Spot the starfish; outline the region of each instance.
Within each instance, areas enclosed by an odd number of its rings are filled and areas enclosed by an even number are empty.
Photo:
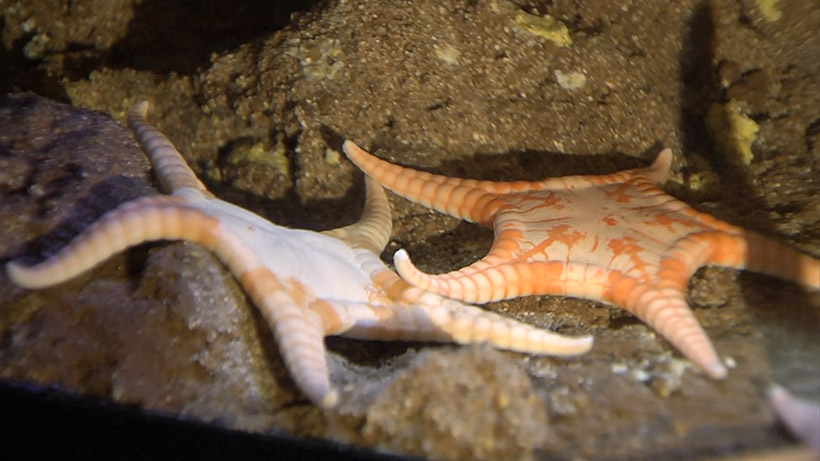
[[[734,226],[694,209],[660,189],[667,178],[672,159],[671,149],[664,149],[650,166],[603,175],[557,177],[533,182],[498,182],[446,177],[395,165],[374,156],[347,140],[342,150],[362,171],[402,197],[458,218],[494,228],[494,241],[487,255],[469,266],[444,274],[432,275],[421,272],[411,261],[405,250],[396,251],[393,262],[400,276],[413,285],[447,297],[473,303],[482,303],[530,295],[562,295],[595,300],[624,308],[646,322],[715,380],[727,376],[726,369],[686,301],[686,285],[699,266],[714,265],[752,270],[792,280],[812,289],[820,289],[820,261],[772,240]]]
[[[577,355],[591,348],[591,337],[567,337],[537,328],[410,286],[377,257],[388,242],[392,226],[389,205],[382,186],[367,178],[364,213],[358,223],[321,233],[278,226],[256,214],[216,198],[200,182],[168,139],[145,121],[148,106],[145,101],[131,108],[127,122],[149,157],[162,188],[171,195],[143,197],[124,204],[107,213],[51,258],[28,268],[16,260],[7,264],[8,277],[18,285],[32,290],[61,283],[89,269],[118,252],[147,240],[191,240],[215,253],[238,280],[270,326],[283,360],[298,388],[316,405],[329,409],[338,403],[338,393],[330,383],[323,336],[338,335],[361,339],[386,340],[397,339],[462,343],[488,342],[497,347],[516,351],[557,355]]]

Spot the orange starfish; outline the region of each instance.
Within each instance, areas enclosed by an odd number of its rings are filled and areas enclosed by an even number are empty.
[[[529,295],[564,295],[601,301],[627,309],[654,328],[712,378],[723,379],[728,372],[686,301],[686,284],[697,269],[708,264],[756,271],[792,280],[812,289],[820,289],[820,262],[772,240],[734,226],[696,210],[669,195],[659,187],[667,178],[672,158],[671,149],[664,149],[650,166],[617,172],[609,175],[569,176],[530,182],[498,182],[451,178],[397,166],[367,153],[351,141],[345,141],[344,152],[365,173],[403,197],[452,216],[494,228],[495,239],[487,256],[469,266],[444,274],[428,275],[415,267],[404,250],[397,251],[393,259],[398,273],[408,282],[426,290],[464,301],[481,303]]]

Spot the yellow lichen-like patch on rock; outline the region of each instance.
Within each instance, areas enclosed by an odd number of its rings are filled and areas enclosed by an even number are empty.
[[[286,54],[297,58],[300,62],[304,76],[311,80],[333,79],[344,66],[343,57],[343,52],[337,39],[325,38],[311,41],[298,42],[286,49]]]
[[[749,165],[754,157],[751,147],[759,130],[758,124],[743,113],[738,103],[733,100],[725,104],[712,104],[706,116],[706,123],[710,134],[720,151],[727,159],[731,163],[738,166]]]
[[[757,9],[764,18],[769,21],[772,22],[779,20],[782,15],[782,11],[778,8],[778,4],[779,0],[756,0]]]
[[[290,169],[290,163],[287,155],[287,149],[283,137],[277,140],[276,144],[271,150],[264,142],[251,140],[243,140],[233,144],[225,157],[225,163],[237,167],[243,165],[247,166],[254,165],[263,165],[273,167],[277,172],[288,177]]]
[[[549,15],[544,15],[543,17],[521,12],[514,18],[513,22],[516,27],[526,32],[545,38],[562,47],[571,45],[572,41],[567,27]]]

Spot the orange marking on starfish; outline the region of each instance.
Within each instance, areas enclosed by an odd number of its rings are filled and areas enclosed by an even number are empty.
[[[349,158],[366,173],[397,194],[460,218],[493,227],[496,239],[486,257],[464,268],[440,275],[425,274],[416,268],[404,250],[397,251],[394,260],[398,273],[410,283],[449,297],[477,302],[485,302],[533,294],[569,294],[614,304],[632,312],[650,325],[713,378],[723,378],[727,372],[706,334],[697,322],[685,300],[686,283],[698,268],[705,265],[719,265],[758,271],[796,281],[811,289],[820,289],[820,261],[755,233],[749,232],[694,209],[664,192],[659,186],[667,179],[672,159],[671,149],[664,149],[650,166],[605,175],[560,177],[516,185],[525,192],[512,192],[509,183],[457,179],[417,172],[385,162],[347,141],[344,147]],[[481,197],[474,204],[452,203],[445,197],[419,196],[420,187],[411,190],[404,186],[408,178],[454,184],[470,190],[460,193],[464,197]],[[501,277],[476,276],[494,267],[501,270]],[[503,284],[494,290],[488,284]]]
[[[679,225],[685,227],[693,227],[696,225],[690,220],[680,219],[673,217],[668,214],[658,214],[649,219],[645,220],[645,224],[651,226],[656,225],[661,226],[665,226],[671,232],[675,232],[675,225]]]
[[[346,327],[336,310],[332,304],[322,299],[315,299],[307,305],[307,308],[314,312],[320,317],[324,330],[324,335],[333,335],[344,331]]]
[[[689,269],[683,261],[672,258],[664,258],[659,265],[658,276],[659,280],[658,286],[662,288],[667,287],[676,289],[682,291],[684,291],[688,282],[688,277],[684,274],[688,274]]]
[[[251,297],[256,300],[261,300],[271,293],[284,290],[285,288],[271,272],[270,270],[264,267],[257,267],[245,271],[239,278],[240,283]]]
[[[550,191],[539,191],[539,193],[530,193],[518,196],[522,199],[527,200],[534,201],[538,204],[537,207],[544,208],[562,209],[562,199],[556,194]]]
[[[633,200],[632,191],[631,189],[634,189],[634,184],[624,183],[612,190],[608,190],[604,189],[604,193],[608,196],[613,198],[617,203],[629,203]]]
[[[540,263],[532,263],[528,266],[523,266],[531,268],[530,280],[532,284],[531,293],[539,293],[550,292],[560,294],[564,294],[566,290],[564,283],[565,280],[563,276],[566,266],[560,262],[555,261]]]
[[[564,224],[553,227],[547,231],[547,238],[527,251],[517,256],[516,259],[523,260],[527,260],[534,257],[542,257],[550,259],[547,249],[555,243],[561,243],[567,246],[566,254],[568,255],[576,244],[584,240],[586,234],[574,230],[568,225]]]
[[[631,236],[627,236],[622,238],[615,238],[611,239],[608,245],[614,254],[610,260],[610,265],[614,262],[617,257],[624,255],[628,255],[630,260],[633,264],[633,267],[628,270],[633,271],[642,271],[646,269],[647,264],[641,256],[640,254],[645,248],[639,243],[637,239]]]
[[[628,277],[621,273],[616,271],[610,271],[607,276],[607,280],[608,282],[603,294],[603,299],[607,300],[616,305],[625,306],[628,298],[633,291],[638,282],[637,280],[631,277]]]

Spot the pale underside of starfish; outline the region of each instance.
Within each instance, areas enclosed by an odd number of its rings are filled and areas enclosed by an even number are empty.
[[[394,262],[399,275],[413,285],[455,299],[476,304],[529,295],[563,295],[600,301],[624,308],[650,325],[711,377],[721,380],[728,372],[686,301],[687,282],[700,266],[713,265],[752,270],[788,279],[815,290],[820,288],[820,261],[772,240],[737,227],[694,209],[660,189],[667,178],[672,158],[672,150],[664,149],[650,166],[603,175],[557,177],[533,182],[498,182],[445,177],[389,163],[346,141],[343,147],[348,157],[365,173],[402,197],[458,218],[494,228],[494,241],[487,255],[469,266],[440,275],[426,274],[417,269],[403,249],[395,253]]]
[[[272,329],[280,353],[296,385],[313,403],[326,408],[336,405],[339,396],[330,383],[323,336],[338,335],[359,339],[390,340],[397,339],[465,343],[488,342],[503,349],[553,355],[575,355],[588,351],[592,343],[591,337],[568,338],[415,288],[400,279],[377,257],[388,241],[392,224],[388,202],[381,186],[367,178],[364,214],[358,223],[321,233],[278,226],[255,214],[214,197],[195,176],[168,138],[145,122],[147,103],[140,103],[129,111],[128,123],[150,159],[162,188],[170,194],[140,198],[119,206],[103,216],[53,257],[29,268],[16,261],[7,264],[8,277],[17,285],[31,289],[59,284],[87,270],[123,249],[150,240],[188,240],[213,251],[242,285]]]
[[[816,457],[820,457],[820,403],[810,401],[794,397],[784,388],[778,385],[774,385],[769,390],[769,399],[778,417],[796,437],[805,442],[813,451]]]

